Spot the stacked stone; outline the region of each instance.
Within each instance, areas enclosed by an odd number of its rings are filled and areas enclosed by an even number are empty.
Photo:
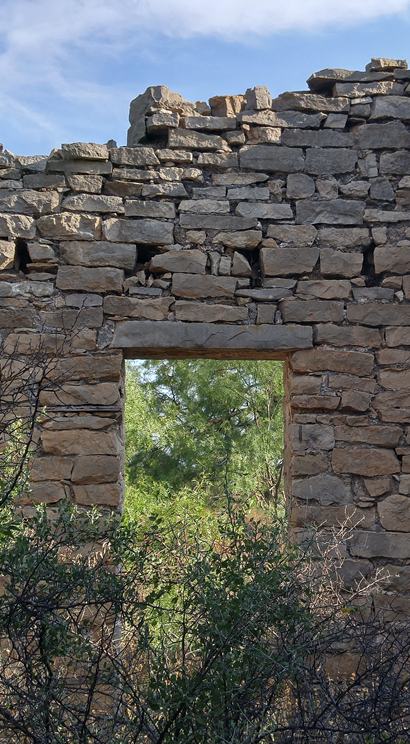
[[[309,77],[309,92],[285,93],[273,99],[265,87],[250,89],[242,96],[220,96],[194,105],[162,86],[149,89],[131,103],[128,147],[75,142],[53,152],[49,158],[23,158],[0,152],[0,328],[8,349],[27,355],[40,342],[62,351],[60,392],[44,393],[44,401],[53,412],[41,435],[43,454],[33,468],[33,499],[57,502],[67,493],[78,503],[117,506],[121,499],[122,357],[193,356],[287,358],[287,472],[292,528],[300,535],[311,522],[335,525],[348,516],[360,524],[346,547],[345,573],[350,579],[379,565],[395,566],[380,602],[388,604],[394,591],[401,592],[399,606],[410,612],[406,594],[410,580],[410,125],[410,73],[404,61],[376,59],[362,72],[326,69]]]

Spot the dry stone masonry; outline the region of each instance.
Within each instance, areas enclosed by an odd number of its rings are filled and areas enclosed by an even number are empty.
[[[239,96],[219,96],[194,105],[162,86],[150,88],[131,103],[128,145],[80,143],[66,144],[46,157],[16,157],[5,151],[0,154],[0,330],[7,349],[26,357],[41,345],[61,355],[57,371],[63,378],[58,390],[43,391],[42,402],[49,412],[40,434],[41,452],[32,469],[32,502],[45,501],[52,506],[67,495],[80,505],[120,506],[122,498],[122,455],[123,357],[217,357],[274,358],[286,360],[286,464],[290,519],[295,535],[303,535],[310,524],[336,525],[348,516],[358,525],[347,547],[346,577],[350,580],[383,564],[391,571],[378,604],[410,612],[410,73],[402,60],[374,59],[364,72],[326,69],[310,76],[307,92],[284,93],[273,100],[267,88],[257,87]]]

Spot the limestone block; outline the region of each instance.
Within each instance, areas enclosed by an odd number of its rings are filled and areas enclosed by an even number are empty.
[[[80,266],[59,266],[57,274],[56,285],[59,289],[66,290],[82,290],[88,292],[121,292],[123,286],[124,274],[122,270],[115,268],[87,268]]]
[[[149,266],[149,270],[153,272],[178,272],[190,274],[205,274],[207,259],[207,254],[197,249],[192,249],[188,250],[171,250],[163,254],[157,254],[151,260]]]
[[[105,382],[97,384],[63,384],[57,391],[49,390],[43,390],[40,394],[40,401],[41,405],[52,406],[87,406],[91,405],[106,406],[112,406],[117,404],[119,400],[119,391],[117,383]]]
[[[339,326],[331,324],[324,324],[320,323],[315,328],[315,333],[317,344],[329,344],[333,346],[341,346],[345,347],[354,346],[376,348],[381,345],[381,334],[379,330],[358,326]]]
[[[202,276],[198,275],[190,275],[182,273],[174,273],[172,281],[172,294],[178,297],[192,298],[233,297],[237,283],[236,277],[222,277],[207,275]]]
[[[187,116],[184,120],[184,127],[189,130],[204,130],[219,131],[236,129],[237,123],[236,116],[206,116]]]
[[[180,207],[179,206],[180,212],[187,212],[197,214],[228,214],[230,211],[230,205],[228,200],[199,199],[197,200],[188,200],[181,202]]]
[[[13,241],[0,240],[0,271],[12,269],[14,265],[15,249],[15,242]]]
[[[281,243],[298,246],[311,246],[314,242],[317,236],[317,230],[314,226],[308,225],[269,225],[267,231],[267,235]]]
[[[153,133],[159,133],[167,130],[170,128],[175,128],[179,126],[180,119],[179,114],[175,112],[160,111],[153,114],[146,119],[146,129],[148,134]]]
[[[27,496],[23,496],[21,500],[19,499],[20,503],[31,504],[50,504],[57,503],[69,496],[69,492],[67,488],[64,484],[53,481],[49,482],[45,481],[33,483]]]
[[[374,302],[368,302],[361,304],[349,304],[347,308],[347,318],[349,322],[378,327],[379,326],[403,326],[410,325],[410,306],[395,303],[385,304]]]
[[[292,458],[291,465],[291,470],[294,477],[301,476],[312,476],[326,471],[329,465],[327,456],[322,453],[297,455]]]
[[[35,222],[32,217],[21,215],[12,215],[4,213],[0,213],[0,238],[18,238],[31,239],[35,237]]]
[[[112,455],[119,454],[120,448],[120,442],[115,432],[108,432],[79,430],[59,431],[43,430],[41,434],[41,440],[44,451],[49,454],[58,456],[73,455]]]
[[[63,262],[67,264],[84,266],[89,267],[113,267],[130,270],[134,269],[137,256],[137,250],[135,246],[128,243],[114,243],[106,241],[91,242],[83,241],[71,241],[61,243],[60,250],[60,257]]]
[[[59,240],[75,239],[76,240],[92,240],[100,238],[101,230],[101,218],[93,216],[66,212],[56,215],[52,215],[40,217],[37,222],[37,226],[40,233],[43,237]]]
[[[219,230],[225,230],[229,232],[240,230],[248,230],[259,227],[257,218],[246,218],[238,216],[226,215],[206,215],[182,213],[180,219],[180,224],[182,228],[192,229]]]
[[[160,197],[161,198],[183,198],[189,196],[183,184],[178,182],[174,183],[170,183],[149,184],[142,187],[142,196],[150,198]]]
[[[335,448],[332,453],[332,464],[333,470],[337,473],[346,473],[370,477],[388,475],[400,472],[400,463],[393,450],[384,449],[373,447],[355,447],[353,454],[350,448]]]
[[[303,171],[304,167],[304,158],[302,149],[298,148],[290,148],[282,146],[266,145],[251,145],[240,148],[240,167],[257,171],[290,173]]]
[[[0,327],[3,329],[14,329],[18,328],[23,329],[30,329],[35,326],[36,316],[33,308],[25,306],[18,308],[9,307],[5,308],[0,308]]]
[[[257,110],[270,109],[272,104],[272,97],[269,90],[266,86],[257,86],[247,90],[245,94],[246,104],[246,109]]]
[[[379,377],[380,383],[385,389],[398,390],[403,390],[410,389],[410,369],[404,370],[393,369],[389,370],[380,370]]]
[[[400,328],[396,328],[386,328],[385,333],[386,339],[386,343],[388,347],[404,346],[410,346],[410,328],[406,327]]]
[[[216,243],[222,243],[225,247],[250,250],[258,247],[262,239],[262,230],[242,230],[244,231],[223,232],[216,234],[213,240]]]
[[[76,486],[73,488],[74,494],[74,499],[77,504],[84,506],[95,506],[93,505],[109,506],[118,508],[121,504],[123,496],[120,483],[105,483],[107,484],[95,485],[94,484],[88,485]]]
[[[336,148],[340,147],[345,148],[352,146],[353,142],[351,134],[338,132],[331,129],[312,130],[288,129],[283,132],[282,139],[282,144],[290,146],[322,148]]]
[[[391,153],[382,153],[380,157],[380,174],[385,175],[406,175],[410,174],[410,152],[407,150],[399,150]],[[409,105],[410,107],[410,99],[407,99]]]
[[[109,154],[108,147],[104,144],[87,143],[77,142],[79,143],[62,144],[61,149],[62,155],[65,160],[108,160]]]
[[[315,111],[322,112],[349,113],[350,105],[349,99],[345,97],[332,97],[330,98],[310,93],[300,93],[288,92],[282,94],[272,101],[272,109],[275,111],[294,110],[299,111],[306,111],[310,112]]]
[[[249,186],[241,186],[243,187],[228,188],[227,198],[234,201],[247,200],[253,201],[260,200],[268,200],[270,195],[269,188],[265,187]]]
[[[42,457],[36,457],[32,462],[30,469],[30,480],[35,482],[40,481],[54,481],[70,480],[73,467],[73,460],[71,457],[53,456],[44,456]]]
[[[47,173],[64,173],[67,177],[73,174],[100,175],[109,175],[112,173],[113,167],[111,162],[98,161],[92,160],[69,160],[54,158],[50,158],[47,162]]]
[[[248,318],[248,309],[245,307],[241,307],[217,304],[207,304],[199,302],[181,301],[175,302],[175,314],[176,320],[185,321],[208,323],[224,322],[228,323],[239,322],[245,322]]]
[[[139,147],[128,147],[112,148],[110,151],[110,158],[113,164],[120,166],[135,166],[137,167],[151,165],[159,165],[159,160],[153,148],[149,147],[137,146]]]
[[[345,252],[334,250],[330,248],[322,248],[320,252],[320,265],[322,276],[332,276],[353,277],[359,275],[362,269],[363,259],[362,253]]]
[[[174,225],[171,223],[148,219],[133,220],[110,218],[103,221],[103,234],[106,240],[117,242],[127,242],[145,245],[162,245],[173,244],[174,240],[173,235]]]
[[[352,555],[367,558],[375,558],[379,557],[386,558],[393,558],[399,560],[410,558],[410,542],[407,534],[402,534],[356,530],[349,542],[349,548]]]
[[[378,511],[381,524],[387,531],[404,532],[410,532],[410,497],[393,493],[382,501],[378,503]]]
[[[288,219],[293,219],[293,213],[290,204],[280,204],[248,202],[240,202],[236,208],[236,214],[237,214],[243,217],[254,217],[257,219],[271,219],[275,220]]]
[[[350,248],[365,247],[369,246],[371,242],[370,233],[368,228],[333,228],[325,227],[319,229],[318,235],[320,244],[325,247],[342,248]]]
[[[374,359],[373,354],[361,352],[339,351],[317,349],[313,349],[302,353],[297,351],[291,358],[291,365],[294,371],[299,373],[327,371],[329,370],[337,372],[352,374],[359,376],[367,376],[371,374],[373,370]]]
[[[347,411],[358,413],[363,413],[369,410],[372,395],[363,391],[353,390],[349,390],[342,393],[341,404],[341,408]]]
[[[66,183],[64,175],[59,174],[35,173],[30,174],[23,175],[23,185],[25,189],[35,190],[36,189],[60,189],[65,187]]]
[[[197,163],[199,167],[224,168],[238,168],[238,156],[237,152],[209,152],[200,152],[197,159]],[[199,181],[203,178],[201,171],[199,171],[200,175]],[[207,137],[211,135],[203,135]]]
[[[174,204],[169,202],[161,202],[145,201],[138,199],[127,200],[125,203],[125,213],[127,217],[140,217],[162,219],[174,219],[176,212]]]
[[[372,108],[371,120],[384,119],[386,118],[399,119],[406,121],[410,121],[410,100],[404,96],[391,95],[387,96],[382,96],[375,98]]]
[[[397,447],[402,435],[402,429],[397,426],[374,425],[368,424],[356,426],[350,426],[343,424],[335,426],[335,437],[336,441],[342,441],[352,443],[375,445],[381,447],[393,448]]]
[[[252,277],[252,269],[248,261],[245,256],[240,253],[236,251],[233,256],[232,262],[231,273],[233,276],[248,277]]]
[[[306,151],[306,162],[305,169],[307,173],[318,175],[328,175],[354,172],[357,162],[357,154],[353,149],[335,148],[313,148]],[[323,134],[327,131],[323,129]]]
[[[142,299],[131,297],[108,296],[104,298],[104,313],[111,315],[115,315],[121,318],[138,318],[157,321],[167,319],[172,299],[169,297],[163,297],[153,298],[149,297]]]
[[[120,476],[120,459],[118,456],[106,455],[95,455],[97,454],[87,455],[80,452],[80,456],[76,457],[74,461],[74,465],[72,475],[72,482],[76,484],[106,483],[117,482]]]
[[[305,199],[296,202],[296,222],[300,224],[330,224],[353,225],[363,224],[363,220],[365,205],[359,201],[344,199],[333,199],[323,200]]]
[[[343,320],[344,308],[343,303],[339,302],[324,300],[300,300],[291,298],[282,300],[280,305],[280,309],[284,322],[311,323],[323,321],[332,322],[340,322]]]
[[[373,401],[373,406],[380,416],[382,421],[402,423],[408,423],[410,416],[410,396],[408,391],[386,391],[376,395]]]
[[[247,140],[249,144],[265,143],[280,144],[282,137],[282,130],[277,127],[271,127],[255,126],[250,129],[248,133]]]
[[[410,135],[405,126],[401,121],[393,121],[385,124],[376,124],[372,123],[363,125],[359,127],[354,131],[354,135],[357,142],[357,146],[361,149],[373,149],[410,148]]]
[[[314,129],[318,129],[325,115],[320,113],[312,114],[302,113],[298,111],[286,110],[279,112],[266,110],[254,113],[245,111],[239,117],[243,124],[247,124],[265,126],[285,129],[287,128]]]
[[[167,350],[174,352],[188,350],[195,355],[199,352],[207,353],[211,356],[215,355],[230,356],[234,358],[251,356],[256,352],[274,356],[278,351],[299,348],[310,348],[312,344],[311,329],[295,325],[248,325],[239,327],[206,323],[157,322],[141,321],[127,321],[117,324],[112,345],[115,348],[134,349],[151,357],[154,350],[163,352]]]
[[[272,248],[267,246],[263,246],[260,252],[261,269],[264,276],[290,276],[298,274],[310,273],[316,264],[320,253],[316,247],[286,248]]]
[[[393,81],[385,80],[387,81],[364,82],[360,83],[352,82],[339,82],[335,84],[333,91],[333,96],[346,96],[352,98],[360,98],[368,96],[383,96],[388,95],[401,96],[403,93],[403,85]]]
[[[370,209],[366,209],[364,215],[365,221],[372,223],[394,223],[406,221],[410,221],[410,212],[395,210],[394,211],[388,210]]]
[[[23,215],[32,215],[37,217],[42,215],[49,214],[56,211],[59,205],[59,193],[55,191],[38,192],[34,190],[19,189],[18,191],[0,192],[0,212],[6,213],[8,212]]]
[[[305,174],[290,174],[287,179],[287,199],[297,199],[310,197],[315,193],[315,183],[313,178]]]
[[[349,281],[343,280],[338,280],[316,279],[317,280],[298,281],[296,290],[296,294],[301,298],[307,298],[330,299],[348,299],[351,294],[351,285]]]
[[[219,117],[236,117],[236,114],[240,113],[245,104],[245,97],[240,95],[232,96],[216,96],[209,99],[209,104],[211,108],[212,116]]]
[[[170,129],[168,135],[168,146],[171,148],[187,148],[195,150],[208,150],[212,151],[223,150],[227,150],[228,146],[226,142],[221,136],[217,135],[204,134],[204,133],[191,130],[179,129]]]
[[[106,213],[124,213],[124,206],[122,198],[116,196],[112,196],[88,194],[79,194],[65,198],[62,204],[62,208],[70,211]]]
[[[101,193],[103,182],[102,176],[96,175],[72,175],[67,177],[67,181],[71,191],[91,193]],[[48,176],[48,178],[57,178],[54,176]]]
[[[295,480],[292,485],[292,493],[293,497],[303,500],[317,502],[323,505],[338,504],[348,504],[352,502],[353,498],[351,490],[341,478],[325,473],[299,480]]]
[[[290,433],[293,451],[297,452],[316,451],[329,451],[333,449],[335,442],[333,427],[323,424],[290,424]]]

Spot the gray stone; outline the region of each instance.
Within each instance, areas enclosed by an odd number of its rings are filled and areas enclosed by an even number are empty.
[[[320,278],[322,279],[318,279],[298,281],[296,293],[302,299],[318,298],[319,299],[348,299],[351,294],[351,285],[350,281],[341,279],[329,280]]]
[[[262,239],[262,231],[258,230],[242,230],[244,231],[222,232],[215,235],[214,240],[215,243],[220,243],[227,247],[245,249],[250,250],[258,247]]]
[[[340,147],[345,148],[351,147],[353,142],[351,133],[343,133],[326,129],[316,131],[295,129],[288,129],[282,133],[282,143],[289,146],[321,148],[336,148]]]
[[[37,227],[42,237],[60,240],[67,240],[71,239],[78,240],[90,240],[99,239],[101,235],[101,218],[96,216],[87,215],[68,212],[63,212],[59,214],[40,217],[37,222]]]
[[[329,113],[326,119],[325,125],[324,123],[325,128],[338,129],[344,129],[347,123],[348,117],[346,114]]]
[[[317,325],[315,329],[315,337],[318,344],[329,344],[333,346],[342,347],[356,346],[360,347],[377,348],[381,345],[381,330],[358,326],[339,326],[328,323]]]
[[[274,127],[269,127],[257,126],[255,127],[251,127],[247,135],[247,140],[249,144],[267,143],[278,144],[281,142],[282,134],[282,129]]]
[[[369,531],[355,530],[349,543],[349,548],[352,555],[367,558],[393,558],[399,560],[410,558],[410,542],[407,535],[403,534],[391,534],[383,532],[373,532]]]
[[[145,121],[147,113],[153,113],[159,110],[164,109],[168,111],[175,111],[179,113],[194,114],[194,106],[185,100],[179,93],[175,93],[165,86],[152,86],[147,88],[145,92],[137,97],[131,102],[130,107],[129,119],[131,125],[128,131],[127,145],[134,148],[146,135],[146,128]]]
[[[206,298],[233,297],[236,289],[237,281],[235,277],[223,277],[208,275],[198,276],[200,275],[191,275],[183,273],[174,273],[172,281],[172,292],[175,296],[189,298]]]
[[[282,94],[272,101],[272,109],[275,111],[294,110],[312,112],[310,111],[345,113],[349,113],[350,103],[348,98],[340,97],[341,98],[333,97],[330,98],[310,93],[297,93],[290,92]]]
[[[61,149],[62,155],[65,160],[108,160],[109,154],[108,148],[106,144],[84,143],[78,143],[62,144]]]
[[[79,265],[93,267],[98,266],[103,267],[110,266],[125,269],[132,271],[135,266],[137,255],[136,246],[124,243],[114,243],[102,241],[94,242],[78,241],[62,242],[60,249],[60,256],[63,262],[72,265]]]
[[[235,296],[247,298],[254,300],[257,302],[274,302],[282,299],[292,294],[291,290],[285,288],[276,287],[272,288],[240,289],[236,291]],[[258,318],[260,315],[258,312]]]
[[[315,191],[315,184],[314,179],[307,175],[303,174],[290,174],[287,179],[287,199],[297,199],[311,197]]]
[[[306,172],[318,175],[349,173],[354,171],[357,163],[357,153],[351,149],[323,148],[313,148],[306,151]]]
[[[166,198],[183,198],[188,196],[187,192],[183,184],[178,182],[174,183],[164,183],[143,185],[142,190],[142,197],[155,198],[155,197]]]
[[[270,109],[272,104],[272,98],[271,94],[269,90],[266,86],[256,86],[256,87],[248,89],[245,94],[246,104],[246,109],[255,110],[259,110]]]
[[[283,111],[279,112],[265,110],[260,112],[254,113],[243,112],[239,117],[243,124],[248,124],[260,126],[265,126],[281,128],[316,129],[320,127],[321,121],[326,117],[322,114],[308,114],[297,111]]]
[[[293,219],[293,213],[290,204],[280,204],[248,202],[240,202],[236,208],[236,214],[237,214],[243,217],[254,217],[257,219],[272,219],[276,220],[287,219]]]
[[[180,226],[189,229],[221,230],[225,230],[229,232],[236,230],[247,230],[258,227],[258,220],[255,218],[245,218],[238,216],[224,215],[212,215],[186,214],[182,213],[180,219]]]
[[[384,124],[376,124],[372,123],[363,125],[357,128],[354,132],[358,147],[362,149],[367,149],[406,148],[410,147],[410,135],[405,126],[401,121],[394,121]]]
[[[107,240],[115,242],[127,242],[148,245],[164,245],[173,244],[174,240],[173,235],[174,225],[171,223],[148,219],[132,220],[111,218],[103,221],[103,235]]]
[[[292,497],[307,501],[317,502],[323,505],[338,504],[347,504],[352,503],[353,497],[350,489],[342,479],[330,474],[320,474],[315,476],[294,481],[292,487]]]
[[[14,241],[0,240],[0,271],[3,271],[7,269],[12,269],[14,265],[15,249],[15,245]]]
[[[346,96],[352,98],[361,98],[369,96],[381,96],[388,95],[401,96],[403,93],[403,85],[393,81],[385,80],[387,81],[363,82],[348,82],[336,83],[333,90],[333,96]]]
[[[267,145],[249,145],[240,149],[240,164],[242,168],[246,168],[258,171],[292,173],[304,170],[304,160],[303,151],[298,148],[289,148],[281,146]]]
[[[388,96],[384,96],[376,97],[373,104],[371,118],[373,120],[388,118],[399,119],[409,121],[410,119],[410,99],[404,96],[398,96],[390,95]]]
[[[300,224],[306,223],[311,224],[333,224],[350,225],[363,224],[363,219],[365,206],[363,202],[345,199],[327,200],[312,200],[301,200],[296,203],[296,222]]]
[[[167,319],[171,303],[173,301],[171,297],[146,297],[143,299],[132,297],[109,296],[104,298],[104,313],[117,316],[122,319],[127,318],[140,318],[146,320],[160,321]]]
[[[205,274],[205,270],[207,261],[207,254],[197,249],[189,250],[171,250],[164,254],[158,254],[151,259],[149,266],[149,270],[153,272],[178,272],[192,274]]]
[[[375,302],[369,302],[362,304],[349,304],[347,310],[347,318],[349,322],[358,323],[365,325],[377,327],[380,326],[402,326],[410,325],[410,305],[393,303],[387,304],[383,304]]]
[[[77,194],[79,195],[70,196],[65,199],[62,204],[62,209],[66,209],[70,211],[106,213],[124,213],[124,208],[123,201],[120,197],[114,196],[97,195],[91,194]]]
[[[285,323],[291,322],[302,323],[327,322],[342,322],[344,311],[343,303],[334,301],[314,299],[312,300],[302,300],[290,298],[283,300],[280,306],[281,313]]]
[[[153,353],[167,353],[190,352],[196,355],[201,351],[201,355],[241,358],[264,355],[266,359],[278,352],[311,347],[312,341],[311,329],[305,327],[273,325],[267,324],[238,327],[200,323],[132,321],[117,323],[112,344],[112,348],[123,348],[131,356],[135,351],[137,356],[152,357]]]
[[[371,243],[370,233],[368,228],[320,228],[318,235],[320,244],[326,247],[345,248],[368,247]]]
[[[96,175],[84,175],[72,175],[67,177],[67,181],[71,191],[91,193],[101,193],[102,190],[103,180],[102,176]],[[55,176],[47,176],[51,178],[55,178]]]
[[[233,276],[248,277],[252,277],[252,270],[248,260],[240,253],[236,251],[233,256],[231,272]]]
[[[62,173],[68,176],[74,174],[103,175],[109,175],[112,173],[113,167],[111,162],[88,160],[72,160],[54,159],[52,158],[47,161],[47,173]]]
[[[222,200],[206,199],[186,200],[181,203],[179,208],[181,213],[186,212],[196,214],[229,214],[230,210],[230,205],[228,200]]]
[[[259,173],[253,173],[229,172],[227,173],[216,173],[212,174],[212,182],[217,185],[226,186],[248,186],[253,184],[266,182],[269,177],[267,174]]]
[[[219,131],[236,129],[237,123],[236,117],[198,116],[187,116],[184,120],[185,129],[198,130],[202,130]]]
[[[180,300],[175,302],[175,316],[177,321],[183,321],[208,323],[227,322],[245,322],[248,318],[248,309],[244,307],[216,304],[206,304],[202,302],[186,301]]]
[[[405,274],[410,273],[410,246],[380,245],[374,249],[374,260],[376,273],[388,272],[391,273]]]
[[[23,184],[25,189],[53,189],[64,188],[66,184],[64,175],[40,173],[35,173],[31,174],[27,174],[23,176]]]
[[[391,184],[387,178],[383,177],[375,178],[371,183],[370,194],[370,198],[374,200],[387,201],[393,201],[395,197],[395,193],[393,188]]]
[[[137,166],[137,167],[149,165],[159,165],[159,161],[153,148],[140,146],[138,147],[128,147],[112,148],[110,151],[110,157],[113,164],[123,166],[121,165]]]
[[[122,292],[124,275],[122,271],[116,268],[86,268],[75,266],[60,266],[57,273],[56,285],[59,289],[66,290],[81,290],[87,292]]]
[[[42,215],[49,214],[56,211],[59,205],[59,194],[55,191],[39,192],[32,190],[20,190],[13,192],[0,192],[0,212],[8,212],[26,215],[32,215],[37,217]]]
[[[165,131],[171,128],[176,128],[179,126],[180,118],[178,113],[174,112],[166,112],[164,111],[155,113],[146,119],[146,129],[148,134],[153,133],[157,133]]]
[[[218,168],[234,168],[238,167],[238,154],[235,152],[224,153],[208,152],[200,152],[197,161],[198,166],[206,166]]]
[[[377,209],[366,209],[364,215],[365,221],[372,223],[394,223],[401,222],[410,221],[410,211],[406,212],[407,211],[391,210],[392,211]]]
[[[410,174],[410,151],[406,150],[401,150],[391,153],[382,153],[380,157],[380,173],[387,175],[406,175]],[[409,101],[410,106],[410,98]]]
[[[175,204],[168,202],[160,202],[146,201],[138,199],[134,199],[125,201],[125,215],[128,217],[140,217],[162,219],[175,219]]]
[[[314,242],[317,236],[317,230],[314,226],[308,225],[269,225],[267,232],[268,237],[276,240],[280,243],[299,246],[311,246]]]
[[[227,196],[229,200],[248,200],[252,201],[259,200],[268,200],[270,195],[269,188],[265,187],[243,186],[244,187],[232,188],[228,188]]]
[[[168,136],[168,146],[171,148],[189,148],[195,150],[209,150],[213,151],[220,150],[224,150],[228,149],[226,141],[221,137],[217,135],[210,135],[199,132],[181,129],[170,129]]]
[[[407,70],[408,66],[406,60],[401,59],[381,58],[372,58],[369,64],[366,65],[366,71],[394,71],[396,78],[401,70]]]
[[[343,195],[353,198],[366,198],[369,191],[370,185],[367,181],[357,180],[353,180],[348,183],[340,185],[340,190]]]
[[[319,256],[319,251],[316,247],[286,248],[273,248],[265,246],[261,249],[260,255],[261,267],[262,273],[266,276],[290,276],[300,274],[310,273],[316,264]]]
[[[361,274],[363,262],[363,254],[358,252],[345,252],[334,250],[330,248],[322,248],[320,252],[320,265],[322,276],[332,276],[353,277]]]

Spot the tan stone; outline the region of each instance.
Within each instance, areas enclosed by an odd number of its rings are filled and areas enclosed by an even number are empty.
[[[57,361],[51,375],[51,379],[55,379],[59,382],[71,380],[87,380],[88,382],[95,381],[114,380],[119,381],[122,368],[122,354],[112,353],[75,356],[74,354]]]
[[[149,320],[166,320],[168,315],[173,298],[169,297],[159,297],[155,298],[149,297],[143,299],[139,299],[134,297],[114,296],[108,296],[104,298],[104,313],[117,316],[121,318],[139,318]]]
[[[312,454],[297,455],[292,458],[291,467],[292,473],[295,477],[302,476],[316,475],[320,473],[325,472],[328,468],[328,458],[323,453],[318,453]]]
[[[51,456],[36,457],[32,463],[30,469],[30,479],[35,482],[44,480],[53,481],[70,480],[73,467],[73,460],[71,457]]]
[[[340,403],[340,397],[336,395],[324,394],[320,395],[293,395],[291,401],[293,409],[312,410],[333,410],[337,409]]]
[[[35,225],[35,221],[32,217],[21,215],[15,215],[3,213],[4,214],[0,214],[0,238],[18,238],[31,239],[35,237],[36,228]]]
[[[83,455],[76,457],[72,474],[72,482],[78,484],[104,483],[117,482],[120,475],[120,459],[116,456],[101,456],[93,454],[91,456]]]
[[[349,278],[359,275],[362,269],[363,259],[362,253],[346,252],[339,251],[328,248],[322,248],[320,251],[320,265],[323,276],[340,276]]]
[[[178,272],[190,274],[205,274],[207,259],[206,253],[197,249],[191,249],[187,250],[172,250],[165,253],[155,255],[151,260],[149,266],[149,270],[153,272]]]
[[[336,473],[346,473],[367,476],[374,476],[394,474],[400,472],[400,463],[395,454],[392,450],[382,449],[374,447],[365,448],[355,447],[353,451],[349,448],[334,448],[332,455],[332,467]]]
[[[282,300],[279,307],[285,322],[312,323],[321,321],[340,322],[343,320],[344,308],[343,303],[329,300],[301,300],[291,298]]]
[[[257,248],[262,239],[262,231],[258,230],[243,230],[245,231],[233,232],[221,232],[216,234],[213,240],[213,242],[222,244],[229,248],[248,249],[246,250]]]
[[[339,326],[328,323],[326,324],[320,324],[316,325],[315,332],[317,343],[322,344],[329,344],[335,346],[341,346],[345,347],[354,346],[376,348],[381,345],[381,332],[377,329],[372,329],[367,327],[355,326]]]
[[[410,346],[410,327],[402,327],[398,328],[392,327],[394,328],[386,328],[385,332],[386,342],[387,346],[391,347],[402,346]]]
[[[396,426],[371,425],[349,426],[342,424],[335,427],[335,435],[336,441],[343,441],[352,443],[367,444],[390,448],[397,447],[403,433],[401,428]]]
[[[318,280],[298,281],[297,285],[296,294],[302,298],[316,298],[325,300],[340,299],[348,299],[351,294],[351,285],[349,281],[343,280],[330,280],[320,279]]]
[[[380,370],[379,377],[380,383],[383,388],[393,390],[408,390],[410,387],[410,369],[406,370],[395,370]]]
[[[237,280],[232,277],[220,277],[208,275],[189,275],[181,273],[174,273],[172,281],[172,293],[178,297],[194,298],[233,297],[237,284]]]
[[[74,486],[74,499],[77,504],[88,506],[99,505],[103,506],[118,507],[121,505],[122,499],[122,491],[120,483],[107,483],[100,485],[82,485]]]
[[[373,355],[368,353],[337,351],[317,349],[294,353],[291,358],[291,365],[294,371],[303,373],[308,372],[331,371],[351,373],[360,376],[366,376],[372,373],[374,361]]]
[[[124,269],[131,271],[134,269],[137,257],[137,250],[135,246],[127,243],[113,243],[106,241],[93,242],[83,241],[72,241],[68,242],[63,242],[60,247],[60,256],[63,262],[72,265],[80,265],[88,267],[114,267]]]
[[[20,503],[33,504],[38,504],[42,503],[47,504],[57,503],[69,496],[69,490],[64,484],[54,481],[39,481],[32,484],[30,492],[26,496],[25,495]]]
[[[407,423],[410,419],[410,392],[405,390],[401,391],[388,391],[377,394],[373,400],[372,405],[379,414],[382,420],[388,422]]]
[[[59,289],[66,290],[79,290],[87,292],[121,292],[123,286],[124,272],[117,268],[89,268],[77,266],[60,266],[57,273],[56,285]]]
[[[13,268],[14,263],[15,249],[15,245],[14,241],[0,240],[0,271]]]
[[[392,486],[392,482],[391,478],[375,478],[371,479],[364,479],[365,486],[369,494],[373,498],[377,498],[387,493],[391,490]]]
[[[60,214],[43,216],[38,219],[37,226],[40,233],[43,237],[59,240],[67,240],[71,239],[78,240],[98,240],[101,236],[101,218],[93,216],[66,212]]]
[[[118,454],[120,446],[120,442],[118,437],[115,432],[109,432],[78,430],[59,431],[43,430],[41,434],[41,440],[43,448],[46,453],[60,456],[69,455],[113,455]]]
[[[60,386],[55,390],[42,390],[40,394],[40,401],[41,405],[50,406],[89,406],[87,405],[111,406],[117,404],[119,400],[119,388],[117,383],[95,383],[90,385],[84,384],[80,384],[74,385],[64,384]]]
[[[402,532],[410,532],[410,497],[397,494],[393,494],[382,501],[378,503],[378,511],[381,523],[384,528],[389,531]]]

